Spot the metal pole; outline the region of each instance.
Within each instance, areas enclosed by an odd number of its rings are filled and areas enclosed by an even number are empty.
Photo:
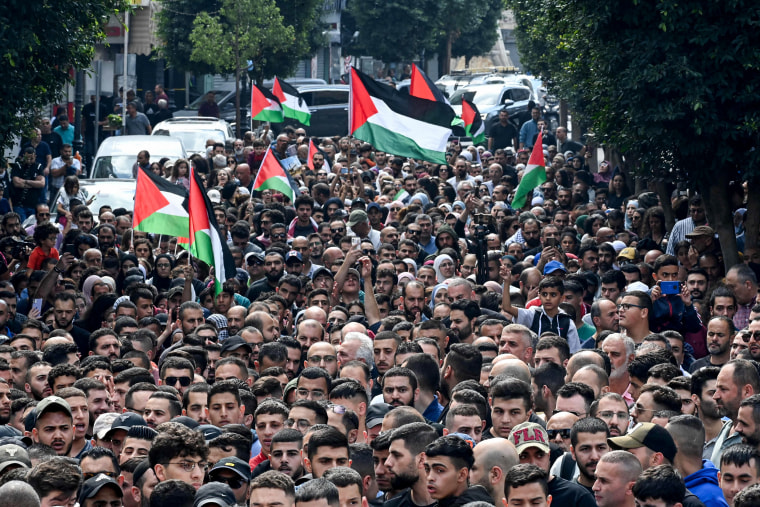
[[[123,72],[123,89],[122,100],[123,104],[122,119],[122,135],[124,135],[124,129],[126,125],[127,108],[126,105],[126,98],[128,86],[127,82],[128,70],[128,53],[129,31],[129,9],[125,13],[124,41]]]
[[[99,126],[100,117],[99,119],[101,91],[101,76],[102,62],[98,60],[94,62],[95,64],[95,88],[96,100],[95,104],[96,112],[94,139],[94,149],[96,153],[99,145],[99,132],[100,124]],[[93,153],[93,161],[94,159],[95,153]]]

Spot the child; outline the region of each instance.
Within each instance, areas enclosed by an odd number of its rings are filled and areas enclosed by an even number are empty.
[[[47,222],[36,226],[33,234],[33,238],[37,246],[34,249],[30,255],[27,267],[30,274],[34,271],[41,269],[44,261],[49,258],[59,259],[59,252],[54,248],[59,232],[58,227],[51,223]]]
[[[691,301],[691,294],[685,283],[679,282],[679,269],[677,257],[664,254],[656,258],[653,267],[653,278],[658,283],[649,291],[653,306],[650,319],[650,331],[657,333],[667,330],[674,330],[683,333],[696,333],[702,329],[702,324],[699,315]],[[673,285],[677,285],[677,291],[667,294],[663,293],[663,282]]]
[[[503,265],[500,272],[504,283],[502,310],[513,316],[516,323],[524,325],[540,336],[543,332],[552,332],[566,339],[570,348],[570,352],[574,353],[581,349],[580,339],[575,325],[568,315],[560,311],[559,305],[562,301],[564,292],[564,283],[559,277],[546,277],[539,284],[539,298],[542,306],[526,309],[519,308],[512,306],[509,291],[512,279],[511,271]]]

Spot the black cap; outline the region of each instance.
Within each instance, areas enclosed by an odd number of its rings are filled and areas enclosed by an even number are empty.
[[[112,423],[111,428],[109,432],[114,430],[121,429],[127,431],[134,426],[147,426],[146,421],[141,417],[135,413],[131,412],[126,412],[119,415]]]
[[[195,430],[202,433],[206,441],[209,441],[221,435],[222,434],[222,430],[216,426],[209,424],[205,424],[197,427]]]
[[[386,414],[393,408],[391,405],[384,403],[375,403],[370,405],[366,415],[366,426],[368,429],[377,426],[378,424],[382,424],[382,422]]]
[[[114,479],[102,473],[96,476],[91,478],[84,482],[81,489],[78,501],[80,505],[83,505],[85,500],[93,497],[105,486],[111,486],[116,491],[119,498],[123,498],[123,492],[119,483]]]
[[[250,353],[252,353],[252,349],[251,345],[246,342],[242,337],[238,336],[232,336],[224,340],[220,353],[223,354],[228,351],[232,351],[242,347],[246,347]]]
[[[251,478],[251,472],[250,465],[246,462],[236,457],[232,456],[230,457],[225,457],[219,460],[210,471],[209,476],[213,479],[214,473],[220,470],[230,470],[234,472],[247,482],[250,482]]]
[[[319,276],[328,276],[333,279],[334,279],[334,273],[329,269],[325,267],[319,267],[313,272],[312,279],[313,280]]]
[[[193,507],[202,507],[208,504],[216,504],[222,507],[232,507],[236,505],[236,499],[233,491],[228,484],[216,482],[211,482],[200,487],[195,496]]]
[[[195,429],[199,427],[200,424],[195,420],[187,416],[178,416],[171,419],[171,422],[175,422],[183,425],[191,429]]]

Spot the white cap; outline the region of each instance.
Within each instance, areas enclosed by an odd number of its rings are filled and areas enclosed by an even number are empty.
[[[211,202],[215,204],[219,204],[221,201],[221,195],[218,189],[210,189],[207,193],[208,196]]]

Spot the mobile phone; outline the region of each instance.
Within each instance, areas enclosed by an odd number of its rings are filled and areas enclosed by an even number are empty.
[[[76,246],[72,244],[68,244],[70,245],[65,245],[63,249],[63,253],[68,253],[72,255],[76,256]]]
[[[555,238],[547,238],[544,242],[544,247],[558,247],[558,240]]]
[[[33,308],[37,310],[40,314],[42,313],[42,309],[43,299],[41,298],[35,298],[33,301]]]
[[[678,281],[660,281],[659,284],[663,295],[676,295],[681,293],[681,283]]]
[[[346,167],[342,167],[341,170],[341,174],[348,174],[349,172],[348,168]]]
[[[351,238],[352,246],[353,247],[357,249],[359,248],[361,243],[361,239],[359,237],[355,237],[355,236]]]

